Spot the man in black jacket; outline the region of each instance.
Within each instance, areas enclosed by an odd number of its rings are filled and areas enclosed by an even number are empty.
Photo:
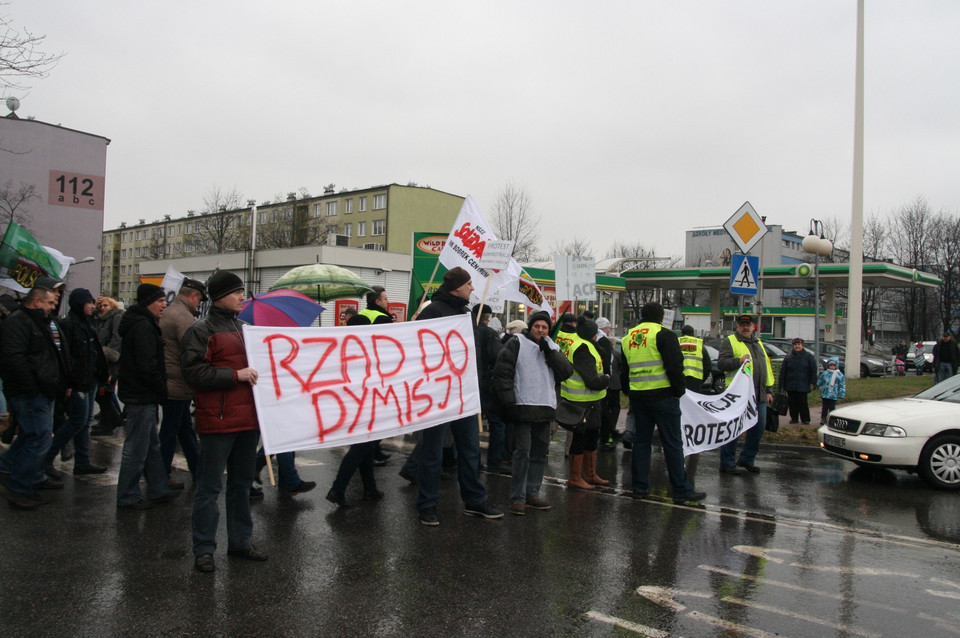
[[[458,473],[461,495],[465,503],[465,513],[490,519],[503,518],[503,513],[488,505],[485,488],[479,479],[479,428],[476,413],[453,421],[448,424],[453,436],[458,456]],[[436,510],[441,472],[444,424],[422,430],[421,442],[422,456],[418,467],[417,482],[419,492],[417,502],[420,522],[424,525],[433,526],[439,525]],[[464,268],[456,267],[444,274],[443,285],[431,296],[431,303],[420,312],[418,320],[460,315],[468,312],[467,306],[473,289],[470,276]]]
[[[14,507],[21,509],[34,509],[44,501],[34,492],[34,486],[44,481],[42,463],[51,443],[54,406],[66,371],[53,340],[49,317],[56,305],[56,297],[51,290],[35,286],[25,297],[21,308],[15,311],[3,322],[0,340],[0,368],[10,412],[17,421],[19,433],[13,444],[0,459],[0,466],[11,473],[3,494]]]
[[[171,500],[174,495],[168,487],[168,477],[162,457],[158,435],[159,404],[167,398],[164,345],[158,320],[166,306],[164,290],[157,285],[141,284],[137,291],[137,302],[126,311],[120,324],[121,348],[118,395],[124,405],[125,421],[125,435],[117,488],[117,509],[145,509]],[[142,474],[146,477],[148,501],[143,499],[139,483]]]
[[[67,356],[71,371],[70,394],[66,402],[68,421],[56,431],[51,447],[44,460],[44,468],[48,475],[55,475],[53,461],[67,442],[74,441],[74,475],[97,474],[107,471],[105,467],[92,464],[89,455],[89,423],[95,403],[98,386],[107,381],[107,362],[95,330],[90,322],[95,306],[95,300],[88,290],[79,288],[73,290],[69,297],[69,314],[60,323],[63,351]]]
[[[492,315],[492,309],[486,304],[477,304],[472,310],[477,358],[478,381],[480,390],[481,410],[489,426],[487,458],[487,468],[496,471],[503,471],[504,449],[506,441],[506,427],[495,401],[492,383],[494,366],[498,356],[503,347],[498,334],[488,325]]]

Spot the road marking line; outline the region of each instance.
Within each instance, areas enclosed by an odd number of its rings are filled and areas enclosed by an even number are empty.
[[[724,602],[735,604],[770,613],[776,614],[803,621],[831,628],[848,633],[863,636],[867,638],[880,638],[882,634],[859,629],[843,623],[835,623],[831,621],[815,617],[797,613],[789,610],[777,607],[749,601],[733,596],[725,596],[720,599]]]
[[[685,596],[706,599],[711,599],[715,596],[711,593],[706,593],[673,589],[673,588],[654,586],[641,586],[636,589],[636,593],[641,596],[674,612],[678,613],[685,610],[686,606],[674,599],[679,596]]]
[[[752,581],[761,584],[774,586],[790,590],[819,596],[842,602],[851,599],[842,595],[804,587],[785,582],[740,573],[708,565],[702,564],[697,568],[704,570],[740,579]],[[876,603],[857,599],[856,604],[901,613],[907,613],[906,609],[894,607],[887,604]]]
[[[933,577],[929,580],[934,583],[947,585],[955,588],[960,589],[960,584],[956,583],[952,581],[940,578]]]
[[[931,621],[940,629],[944,629],[956,634],[960,635],[960,628],[955,627],[950,621],[923,613],[918,613],[918,618]]]
[[[927,589],[926,592],[934,596],[951,599],[960,600],[960,592],[942,591]]]
[[[863,576],[898,576],[915,579],[919,579],[923,577],[918,574],[904,573],[881,569],[866,568],[847,566],[822,566],[812,565],[795,562],[789,566],[815,571]]]
[[[724,620],[720,618],[695,611],[691,611],[686,615],[694,619],[699,620],[736,634],[750,636],[756,638],[782,638],[782,635],[770,633],[743,625]]]
[[[636,623],[623,619],[607,615],[601,612],[589,611],[585,614],[588,618],[629,630],[650,638],[670,638],[670,634],[667,632]]]
[[[785,560],[771,556],[770,553],[779,553],[793,555],[798,554],[790,550],[760,547],[756,546],[742,545],[737,545],[732,547],[733,551],[761,558],[773,563],[782,564]]]

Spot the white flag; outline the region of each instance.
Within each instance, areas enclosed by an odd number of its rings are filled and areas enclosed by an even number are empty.
[[[553,310],[532,278],[525,274],[516,260],[511,258],[508,268],[497,272],[491,272],[479,266],[486,242],[498,239],[474,200],[468,194],[439,257],[439,262],[449,269],[460,266],[470,273],[474,289],[472,302],[478,303],[485,288],[490,296],[497,291],[500,298],[525,304],[531,307],[545,311],[552,316]],[[488,287],[487,278],[492,278]]]

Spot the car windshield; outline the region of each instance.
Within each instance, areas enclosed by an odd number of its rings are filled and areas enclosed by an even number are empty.
[[[960,403],[960,375],[949,378],[916,395],[916,398],[930,400]]]
[[[786,357],[786,352],[775,345],[768,343],[764,342],[764,345],[767,350],[769,355],[780,357]]]

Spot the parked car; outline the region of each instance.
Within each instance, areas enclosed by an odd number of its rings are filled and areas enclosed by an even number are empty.
[[[821,447],[825,452],[849,460],[863,467],[887,467],[919,474],[926,483],[935,488],[955,490],[960,488],[960,376],[954,376],[912,397],[872,401],[848,405],[830,412],[827,423],[817,430]]]
[[[925,371],[932,372],[933,370],[933,348],[937,342],[935,341],[923,341],[924,349]],[[915,356],[914,352],[915,342],[907,346],[908,349],[906,365],[907,369],[916,368]]]
[[[845,346],[831,342],[821,342],[815,344],[811,341],[805,343],[805,349],[813,354],[819,361],[822,369],[826,369],[826,363],[829,358],[835,356],[839,358],[841,371],[845,371],[845,356],[846,350]],[[882,376],[892,372],[892,362],[861,350],[860,361],[860,375],[862,379],[871,376]],[[773,338],[771,342],[785,349],[792,349],[792,339]],[[814,344],[819,346],[819,356],[815,355]]]
[[[705,342],[704,347],[711,358],[711,374],[710,378],[704,380],[704,393],[722,393],[725,388],[725,374],[719,370],[717,363],[719,355],[719,349],[722,339],[711,339]],[[787,354],[775,345],[762,341],[763,344],[774,370],[774,374],[777,375],[782,361]]]

